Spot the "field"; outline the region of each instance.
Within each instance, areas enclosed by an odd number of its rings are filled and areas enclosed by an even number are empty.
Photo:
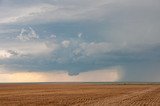
[[[52,84],[52,83],[39,83],[35,84],[0,84],[0,105],[3,106],[36,106],[43,106],[47,105],[52,106],[118,106],[116,105],[125,106],[159,106],[160,104],[160,85],[156,84],[108,84],[80,83],[56,83]]]

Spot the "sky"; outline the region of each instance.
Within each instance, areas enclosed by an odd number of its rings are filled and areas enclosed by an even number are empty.
[[[127,81],[156,82],[160,81],[160,4],[160,0],[0,0],[0,75],[0,82],[92,82],[107,81],[111,82],[120,81]]]

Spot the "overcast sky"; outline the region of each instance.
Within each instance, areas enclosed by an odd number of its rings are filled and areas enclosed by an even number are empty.
[[[0,75],[0,82],[34,82],[41,81],[39,82],[48,81],[55,82],[64,81],[160,81],[160,4],[160,0],[0,0]]]

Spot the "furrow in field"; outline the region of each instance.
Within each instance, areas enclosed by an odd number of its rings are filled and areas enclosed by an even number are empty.
[[[90,105],[93,106],[107,106],[105,105],[112,106],[118,106],[118,105],[122,106],[126,106],[130,104],[130,105],[134,106],[149,105],[149,106],[154,105],[160,105],[160,101],[159,97],[160,99],[159,90],[160,88],[158,87],[153,87],[140,91],[136,91],[130,94],[126,95],[127,94],[116,97],[108,99],[105,99],[96,103]]]

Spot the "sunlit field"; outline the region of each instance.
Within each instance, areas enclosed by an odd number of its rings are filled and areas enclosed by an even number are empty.
[[[147,106],[154,105],[160,105],[160,85],[153,83],[155,84],[145,84],[147,83],[140,84],[118,83],[120,84],[114,83],[107,84],[103,83],[33,83],[28,84],[0,84],[0,105],[4,106],[8,105],[17,106],[25,106],[32,105],[40,106],[44,105],[57,106],[74,106],[72,105],[81,106],[110,106],[114,105],[116,106],[120,104],[122,105],[120,106],[132,105],[136,106],[143,105],[149,105]]]

